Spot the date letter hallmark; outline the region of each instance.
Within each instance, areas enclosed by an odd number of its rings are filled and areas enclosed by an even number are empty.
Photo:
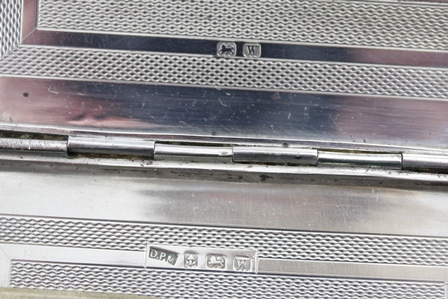
[[[234,259],[234,270],[237,271],[246,272],[251,271],[252,267],[251,266],[251,260],[249,257],[245,257],[237,256]]]
[[[249,43],[245,43],[243,46],[243,56],[247,58],[257,58],[261,57],[262,52],[261,49],[261,45],[259,44]]]

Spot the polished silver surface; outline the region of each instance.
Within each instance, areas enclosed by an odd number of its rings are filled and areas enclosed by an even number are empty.
[[[109,167],[81,167],[75,164],[63,165],[53,162],[30,162],[21,160],[13,164],[2,162],[0,177],[2,196],[0,209],[4,215],[38,216],[56,218],[85,219],[191,225],[307,231],[433,237],[448,237],[448,229],[445,187],[446,183],[436,184],[434,178],[425,184],[403,180],[394,181],[388,177],[369,180],[339,176],[335,173],[326,177],[321,172],[312,175],[304,173],[291,178],[285,177],[276,178],[274,173],[261,172],[250,174],[247,170],[236,173],[225,171],[221,177],[218,171],[200,173],[189,170],[182,171],[171,167],[165,172],[152,169],[139,171],[118,169],[114,170]]]
[[[3,95],[0,105],[2,112],[0,116],[2,130],[21,130],[39,132],[74,132],[78,134],[95,132],[103,134],[135,134],[143,137],[151,136],[160,140],[195,140],[187,135],[193,135],[197,139],[217,142],[233,138],[242,144],[248,139],[258,139],[257,143],[265,143],[311,145],[321,148],[343,147],[367,150],[372,147],[411,148],[422,151],[445,149],[448,138],[447,123],[448,103],[444,101],[411,101],[407,99],[395,99],[331,96],[316,96],[282,93],[241,92],[226,90],[195,91],[191,89],[162,87],[150,87],[116,84],[87,83],[68,81],[9,78],[4,77],[0,79],[0,85]],[[108,91],[113,89],[115,94],[109,96]]]
[[[37,29],[38,17],[38,8],[39,0],[20,0],[18,1],[14,1],[12,2],[20,3],[21,7],[21,16],[20,20],[21,24],[21,39],[16,45],[16,46],[31,36],[35,33]]]
[[[395,265],[365,264],[360,265],[358,264],[339,262],[328,262],[295,260],[291,261],[268,259],[259,259],[259,269],[265,273],[284,275],[288,273],[319,277],[320,276],[355,278],[386,279],[395,280],[428,281],[432,282],[437,281],[448,281],[448,269],[445,267],[419,267]],[[395,293],[394,296],[400,296]]]

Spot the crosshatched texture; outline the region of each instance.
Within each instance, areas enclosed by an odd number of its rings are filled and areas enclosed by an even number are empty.
[[[204,228],[188,226],[169,226],[142,224],[114,223],[95,221],[85,221],[6,217],[0,217],[0,243],[32,244],[119,250],[144,251],[148,243],[178,246],[195,247],[230,248],[253,248],[257,250],[260,258],[269,258],[349,262],[421,265],[448,266],[448,239],[436,238],[421,238],[348,234],[325,233],[311,233],[294,231]]]
[[[329,63],[306,61],[294,61],[271,59],[218,58],[210,56],[181,55],[146,52],[112,51],[88,49],[41,47],[27,46],[19,49],[0,62],[0,74],[19,76],[82,80],[93,80],[105,82],[125,82],[147,84],[164,84],[186,86],[196,86],[220,88],[234,88],[252,90],[267,90],[310,93],[387,96],[448,99],[448,69],[437,69],[338,63]]]
[[[22,5],[22,1],[16,0],[1,0],[0,3],[0,59],[6,54],[17,47],[21,41],[21,25]]]
[[[194,271],[183,271],[109,267],[25,262],[14,261],[12,265],[10,286],[18,288],[40,288],[54,290],[70,290],[94,292],[104,292],[146,295],[164,298],[227,298],[231,299],[236,298],[296,298],[309,299],[313,298],[352,299],[367,298],[384,299],[440,299],[445,298],[445,289],[443,283],[426,283],[362,280],[307,278],[288,276],[226,274]]]
[[[74,0],[69,2],[56,0],[40,0],[39,27],[43,29],[74,31],[92,31],[99,32],[179,36],[222,39],[230,38],[286,42],[322,44],[331,45],[388,47],[439,50],[448,50],[448,6],[419,3],[411,3],[315,0],[261,0],[255,1],[233,0],[224,1],[216,0],[176,0],[172,1],[160,0],[104,0],[100,1]]]

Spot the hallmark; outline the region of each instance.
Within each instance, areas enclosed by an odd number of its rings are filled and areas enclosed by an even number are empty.
[[[198,266],[198,255],[197,253],[187,252],[184,255],[184,264],[185,268],[194,268]]]
[[[149,258],[166,262],[174,266],[176,264],[178,256],[178,253],[159,248],[154,247],[150,247],[149,250]]]
[[[208,255],[207,258],[207,267],[211,269],[225,269],[226,258],[222,255]]]
[[[245,43],[243,46],[243,56],[247,58],[257,58],[261,57],[262,51],[261,45],[260,44],[250,43]]]
[[[237,271],[243,271],[241,272],[251,271],[251,260],[249,257],[245,257],[237,256],[234,259],[234,270]]]
[[[235,57],[237,53],[237,47],[236,43],[232,42],[219,42],[217,46],[217,56],[222,57]]]
[[[236,272],[256,272],[258,268],[257,250],[252,249],[218,248],[194,247],[156,244],[154,245],[148,244],[144,264],[145,267],[149,267],[173,269],[173,268],[187,270],[223,271]]]

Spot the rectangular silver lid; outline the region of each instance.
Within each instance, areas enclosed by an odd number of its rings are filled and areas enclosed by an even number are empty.
[[[293,142],[307,145],[338,144],[347,149],[381,147],[445,150],[447,137],[446,114],[448,110],[448,4],[434,2],[356,1],[251,1],[209,1],[207,5],[193,1],[110,1],[102,2],[35,0],[3,0],[2,5],[0,68],[0,128],[40,132],[95,132],[101,134],[149,135],[176,140],[192,138],[218,142],[231,138],[269,142],[273,140]]]

